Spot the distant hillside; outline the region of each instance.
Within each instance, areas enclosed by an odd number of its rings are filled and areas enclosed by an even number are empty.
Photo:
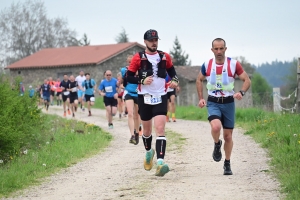
[[[265,78],[271,87],[278,87],[283,86],[287,84],[285,80],[284,79],[290,72],[290,70],[289,70],[292,65],[293,62],[292,61],[288,62],[289,61],[282,62],[274,61],[270,64],[271,63],[264,63],[258,66],[252,65],[252,66],[256,68],[256,72],[260,74]]]

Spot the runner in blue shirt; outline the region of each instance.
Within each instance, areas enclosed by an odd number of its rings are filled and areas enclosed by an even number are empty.
[[[81,88],[85,88],[84,97],[85,95],[85,101],[86,101],[88,105],[88,109],[89,113],[88,116],[92,116],[91,111],[91,106],[93,106],[95,101],[94,93],[95,89],[96,82],[92,78],[91,80],[90,75],[91,74],[87,73],[85,75],[86,80],[83,81],[81,86],[83,87]]]
[[[46,78],[44,81],[44,84],[41,85],[41,94],[43,97],[44,103],[46,110],[47,111],[48,111],[50,99],[50,90],[51,88],[49,84],[48,85],[48,81]]]
[[[32,98],[34,97],[35,91],[30,84],[29,89],[29,97]]]
[[[138,97],[137,90],[138,84],[131,83],[127,82],[126,78],[127,66],[121,69],[121,72],[123,80],[123,84],[125,88],[126,92],[125,98],[124,98],[128,113],[128,124],[131,136],[128,142],[136,145],[139,143],[139,134],[138,132],[140,124],[139,116],[138,111]],[[131,54],[127,59],[127,63],[130,64],[131,61],[133,56]]]
[[[109,70],[108,69],[105,73],[105,78],[101,83],[99,87],[99,92],[104,98],[104,102],[106,109],[107,113],[108,123],[109,128],[113,128],[112,117],[113,116],[116,114],[117,110],[117,91],[118,83],[117,79],[112,77],[112,72]]]

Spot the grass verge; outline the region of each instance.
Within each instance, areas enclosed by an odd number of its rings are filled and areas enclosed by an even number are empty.
[[[200,107],[192,106],[177,106],[176,109],[176,118],[180,119],[193,120],[206,120],[207,118],[207,109],[203,108],[203,109],[198,108]]]
[[[5,164],[0,164],[0,197],[6,197],[16,191],[41,182],[41,178],[45,177],[63,168],[65,168],[75,164],[83,158],[86,158],[97,153],[108,145],[112,138],[108,133],[104,132],[97,126],[73,120],[68,120],[52,115],[47,115],[47,123],[45,127],[45,131],[40,135],[41,139],[39,144],[32,144],[35,148],[25,150],[22,152],[22,156],[17,157]]]
[[[236,124],[246,130],[245,134],[247,134],[254,138],[256,142],[260,143],[262,147],[267,149],[270,157],[271,157],[271,167],[272,165],[274,174],[281,183],[282,192],[286,195],[286,199],[299,199],[300,195],[300,131],[299,127],[300,121],[300,116],[295,114],[276,114],[271,112],[267,112],[260,109],[250,108],[245,109],[236,109]],[[176,113],[177,118],[192,120],[207,120],[207,109],[201,109],[195,106],[178,106]]]

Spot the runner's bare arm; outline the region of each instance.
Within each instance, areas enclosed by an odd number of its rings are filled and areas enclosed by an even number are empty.
[[[200,71],[197,78],[196,83],[197,91],[199,100],[203,99],[203,81],[205,80],[205,76],[203,75],[201,71]]]
[[[241,90],[245,92],[250,88],[251,82],[251,81],[247,73],[244,71],[243,73],[239,75],[239,79],[243,81],[243,84]]]

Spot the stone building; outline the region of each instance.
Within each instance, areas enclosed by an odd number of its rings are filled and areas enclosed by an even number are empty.
[[[145,46],[135,42],[133,43],[126,43],[102,45],[80,46],[58,48],[44,49],[10,65],[5,68],[10,70],[10,74],[14,77],[21,76],[24,84],[26,87],[30,84],[35,86],[42,84],[44,79],[52,76],[54,80],[58,78],[62,79],[64,74],[77,76],[80,70],[90,73],[92,78],[95,80],[98,86],[103,77],[104,70],[111,70],[115,78],[122,67],[127,65],[126,60],[128,55],[132,55],[145,49]]]
[[[198,105],[199,100],[198,97],[196,86],[196,80],[198,75],[200,71],[200,66],[177,66],[175,67],[179,80],[179,85],[181,89],[177,96],[177,105]],[[252,107],[253,103],[252,99],[251,86],[250,88],[247,92],[245,97],[241,100],[240,101],[236,100],[235,103],[236,103],[236,107]],[[242,86],[243,82],[237,77],[235,81],[234,88],[235,92],[240,91]],[[206,79],[203,83],[203,93],[204,99],[207,99],[208,93],[207,94],[206,83]]]

